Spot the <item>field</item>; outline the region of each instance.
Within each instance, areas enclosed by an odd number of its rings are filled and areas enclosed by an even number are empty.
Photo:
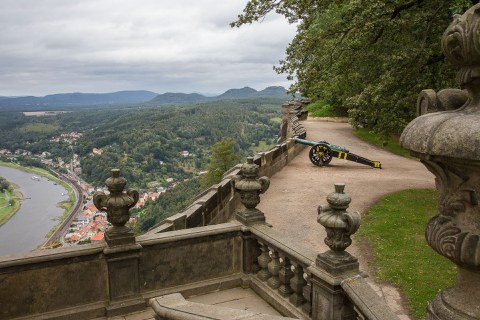
[[[54,132],[59,129],[59,126],[51,124],[45,123],[28,123],[24,125],[23,125],[19,130],[26,133],[33,133],[46,134]]]
[[[19,198],[21,197],[21,194],[7,190],[3,193],[0,193],[0,226],[7,222],[18,210],[20,207],[20,202]],[[9,205],[11,204],[9,200],[13,200],[13,205]]]

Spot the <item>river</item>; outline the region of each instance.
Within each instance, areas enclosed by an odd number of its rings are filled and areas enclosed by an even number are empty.
[[[19,211],[0,228],[0,255],[8,255],[29,252],[45,242],[46,240],[45,236],[58,222],[57,218],[61,217],[64,210],[56,206],[58,203],[68,199],[68,194],[64,187],[56,184],[47,178],[23,171],[0,165],[0,175],[9,181],[15,183],[20,188],[16,189],[23,194],[23,199]],[[39,181],[31,179],[34,175],[38,177]]]

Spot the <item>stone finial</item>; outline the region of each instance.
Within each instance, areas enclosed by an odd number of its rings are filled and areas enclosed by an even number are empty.
[[[351,201],[351,197],[344,191],[345,183],[335,183],[335,192],[331,193],[327,196],[328,205],[322,205],[318,207],[318,214],[317,221],[326,228],[327,236],[324,241],[331,250],[318,255],[316,262],[317,266],[321,267],[333,274],[338,274],[358,270],[358,264],[357,259],[344,250],[351,245],[352,241],[350,237],[357,231],[360,225],[360,216],[358,212],[350,213],[346,211]]]
[[[127,182],[125,178],[120,177],[120,169],[111,169],[111,177],[106,180],[105,183],[110,193],[108,194],[98,191],[93,195],[93,201],[98,210],[105,211],[107,212],[107,219],[113,225],[105,232],[105,239],[109,246],[135,243],[135,238],[133,232],[129,227],[125,226],[126,222],[130,219],[129,209],[135,205],[139,198],[139,192],[130,188],[127,192],[123,191]]]
[[[459,98],[451,99],[450,94],[442,98],[445,105],[441,108],[448,111],[428,113],[413,120],[405,129],[400,139],[401,145],[421,160],[424,165],[436,176],[436,185],[440,194],[438,205],[439,213],[428,222],[425,235],[428,243],[435,251],[453,261],[458,267],[457,285],[441,292],[428,306],[427,319],[438,320],[480,319],[480,309],[478,305],[480,298],[480,213],[478,192],[480,188],[480,12],[480,3],[467,10],[462,16],[456,16],[442,37],[442,48],[449,61],[460,68],[457,77],[467,96],[463,105],[458,106]]]
[[[265,176],[258,178],[259,166],[253,162],[253,157],[248,157],[247,162],[242,165],[240,172],[234,183],[235,190],[240,193],[240,200],[246,209],[243,211],[235,213],[238,220],[246,225],[265,222],[265,217],[263,213],[255,207],[260,203],[260,199],[259,195],[268,189],[271,181]]]

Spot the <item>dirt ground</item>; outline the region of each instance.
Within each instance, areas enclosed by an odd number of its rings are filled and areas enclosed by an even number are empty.
[[[308,154],[310,147],[306,147],[298,156],[279,172],[272,177],[269,190],[261,196],[261,203],[256,207],[265,213],[267,222],[277,230],[294,237],[304,245],[314,249],[320,253],[329,249],[324,243],[325,232],[323,227],[317,223],[316,219],[318,206],[326,203],[326,196],[334,190],[334,183],[341,182],[346,183],[345,192],[350,194],[352,201],[348,210],[362,213],[381,198],[390,193],[406,189],[417,188],[435,188],[434,176],[418,161],[395,155],[379,148],[368,144],[356,138],[350,125],[346,123],[327,122],[311,119],[301,122],[307,131],[307,139],[316,141],[325,140],[332,144],[339,145],[345,147],[355,154],[374,160],[379,160],[382,164],[382,169],[376,169],[353,162],[334,158],[327,167],[319,167],[312,164],[309,159]],[[396,289],[387,284],[377,282],[367,263],[367,253],[359,249],[354,238],[352,246],[347,249],[350,253],[359,258],[361,270],[370,275],[369,281],[379,295],[383,296],[392,309],[397,313],[402,320],[410,319],[403,307],[403,301]]]

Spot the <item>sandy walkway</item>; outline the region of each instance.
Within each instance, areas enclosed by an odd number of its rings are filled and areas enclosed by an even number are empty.
[[[354,136],[351,126],[345,123],[337,123],[308,120],[302,122],[307,131],[307,139],[316,141],[325,140],[332,144],[344,146],[353,153],[374,160],[382,161],[382,170],[374,169],[370,167],[345,160],[333,159],[328,167],[317,167],[310,162],[308,155],[310,147],[305,148],[297,157],[279,172],[272,177],[269,190],[262,196],[258,208],[265,213],[267,222],[273,225],[275,229],[282,231],[289,235],[296,235],[297,239],[307,246],[315,248],[319,252],[327,251],[328,247],[324,244],[325,232],[323,227],[316,222],[317,208],[319,204],[326,204],[326,196],[335,190],[333,186],[335,182],[344,182],[346,186],[345,190],[352,198],[349,211],[358,211],[362,213],[385,195],[400,190],[414,188],[434,188],[434,177],[420,162],[395,155],[365,143]],[[376,291],[385,297],[392,308],[403,319],[409,319],[403,310],[399,294],[391,287],[385,284],[377,284]],[[360,269],[370,274],[365,259],[355,245],[355,238],[353,244],[347,251],[360,258]]]

